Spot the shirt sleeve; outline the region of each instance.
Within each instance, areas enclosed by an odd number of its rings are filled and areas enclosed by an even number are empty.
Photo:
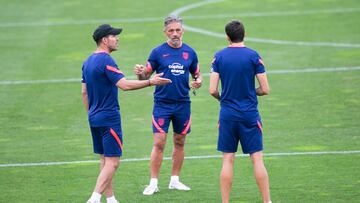
[[[107,77],[111,82],[114,85],[116,85],[117,82],[124,77],[124,75],[119,69],[115,62],[111,59],[107,60],[106,59],[105,68],[105,73]]]
[[[155,72],[157,69],[159,65],[158,66],[157,58],[157,54],[155,50],[152,50],[152,51],[149,56],[146,64],[146,71],[149,72]]]
[[[218,67],[219,62],[219,58],[218,54],[215,54],[215,55],[211,63],[211,72],[214,72],[219,73],[219,65]]]
[[[82,78],[81,83],[86,83],[84,72],[84,65],[83,63],[82,70]]]
[[[255,73],[257,74],[266,72],[265,69],[264,63],[263,62],[260,56],[258,55],[260,54],[256,54],[255,57],[252,58],[252,61],[255,67]]]
[[[190,66],[190,69],[189,70],[191,74],[193,74],[198,75],[200,72],[200,68],[199,66],[197,54],[194,52],[194,58]]]

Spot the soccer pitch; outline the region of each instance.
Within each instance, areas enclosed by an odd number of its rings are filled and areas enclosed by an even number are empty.
[[[259,98],[259,108],[263,122],[265,163],[269,173],[271,194],[273,203],[312,202],[359,202],[360,192],[360,2],[356,0],[299,0],[291,1],[281,0],[245,1],[233,0],[195,1],[188,0],[176,1],[163,0],[135,1],[126,0],[100,1],[91,0],[55,1],[31,0],[27,1],[1,0],[0,15],[0,44],[2,51],[0,58],[0,192],[0,202],[85,202],[93,190],[98,172],[97,156],[92,153],[92,143],[86,115],[81,98],[81,64],[96,47],[90,35],[99,24],[108,23],[125,29],[120,36],[120,50],[111,54],[127,78],[135,79],[132,68],[135,63],[144,63],[152,49],[165,40],[162,30],[163,18],[171,13],[179,14],[184,19],[185,27],[184,41],[197,51],[203,76],[203,86],[192,99],[192,130],[187,139],[185,149],[185,161],[180,179],[193,189],[186,192],[167,190],[172,160],[164,160],[159,179],[160,193],[149,197],[141,195],[149,180],[149,158],[152,145],[151,116],[153,100],[153,88],[127,92],[119,91],[124,140],[122,161],[115,177],[114,190],[117,197],[121,202],[215,202],[221,202],[219,187],[219,174],[221,166],[221,153],[216,151],[219,103],[208,95],[210,63],[215,52],[227,46],[224,34],[224,26],[230,19],[240,19],[245,25],[247,36],[245,44],[259,52],[266,66],[271,91],[269,96]],[[261,202],[248,157],[236,157],[231,202]],[[172,150],[172,136],[169,134],[164,156],[170,158]]]

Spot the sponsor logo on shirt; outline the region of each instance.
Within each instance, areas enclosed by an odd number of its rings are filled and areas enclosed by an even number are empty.
[[[183,65],[179,63],[174,63],[170,65],[167,67],[171,69],[171,73],[176,76],[186,73],[185,72]]]
[[[162,57],[164,58],[170,56],[170,54],[166,53],[168,54],[163,54]]]

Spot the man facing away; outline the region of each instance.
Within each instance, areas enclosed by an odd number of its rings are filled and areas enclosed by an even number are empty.
[[[122,30],[121,28],[114,28],[107,24],[102,24],[93,32],[93,38],[97,45],[96,51],[87,58],[82,67],[82,94],[83,100],[88,116],[92,136],[94,153],[100,154],[100,171],[93,194],[87,202],[90,203],[100,203],[102,193],[106,195],[108,203],[117,203],[113,190],[112,183],[113,176],[119,164],[122,153],[122,146],[123,140],[121,126],[120,112],[118,100],[118,88],[125,90],[133,90],[156,85],[162,85],[170,83],[170,79],[161,78],[159,73],[151,79],[142,81],[132,80],[127,80],[119,69],[117,65],[110,55],[110,53],[117,50],[119,40],[118,36]]]
[[[220,101],[219,126],[218,133],[219,133],[217,149],[223,153],[223,162],[220,177],[220,183],[222,202],[227,203],[229,202],[233,176],[233,167],[235,154],[240,140],[242,148],[243,154],[249,154],[252,161],[256,181],[264,203],[271,203],[270,196],[268,174],[263,162],[262,124],[257,106],[257,96],[263,96],[268,94],[270,89],[268,83],[263,62],[257,52],[246,47],[243,42],[245,31],[243,24],[235,20],[228,23],[225,27],[227,38],[230,44],[229,46],[216,53],[212,63],[212,71],[210,77],[210,84],[209,91],[212,96]],[[219,80],[221,80],[222,91],[220,96],[218,89]],[[255,77],[258,79],[259,87],[255,89]]]
[[[171,177],[168,189],[187,190],[191,188],[178,181],[184,158],[184,147],[186,135],[190,132],[191,118],[190,119],[189,74],[191,74],[193,80],[191,85],[194,90],[200,88],[201,84],[201,79],[197,55],[195,51],[189,46],[181,41],[184,30],[182,24],[182,19],[176,16],[167,16],[164,22],[164,33],[167,37],[167,41],[152,50],[145,69],[142,65],[137,65],[134,71],[140,80],[148,79],[153,72],[162,73],[164,78],[171,79],[172,83],[166,86],[156,87],[154,94],[154,105],[152,118],[153,134],[154,143],[151,154],[150,170],[151,174],[151,178],[150,183],[143,192],[144,195],[151,195],[159,191],[158,186],[158,178],[163,156],[163,152],[165,147],[169,124],[172,122],[174,132],[173,137],[174,147],[172,157],[173,165],[172,163]]]

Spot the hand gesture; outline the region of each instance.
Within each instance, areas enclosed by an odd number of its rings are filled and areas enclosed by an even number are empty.
[[[148,81],[150,81],[150,85],[163,85],[168,84],[172,82],[170,79],[160,77],[164,74],[162,73],[158,73],[160,74],[156,74]]]
[[[138,76],[144,75],[145,74],[145,70],[144,66],[140,64],[136,64],[134,67],[134,73]]]

